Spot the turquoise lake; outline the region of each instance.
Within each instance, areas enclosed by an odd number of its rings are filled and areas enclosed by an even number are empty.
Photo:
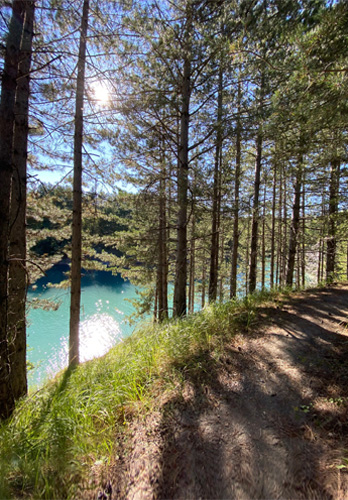
[[[124,282],[121,278],[104,271],[92,271],[84,274],[82,280],[80,339],[80,357],[82,362],[105,354],[109,349],[123,338],[129,336],[135,327],[128,324],[127,318],[134,310],[132,305],[126,300],[136,298],[136,289],[132,284]],[[28,293],[28,301],[36,298],[52,300],[61,304],[57,310],[48,310],[29,308],[27,333],[28,355],[28,361],[34,365],[34,369],[30,370],[28,374],[29,387],[40,386],[45,381],[67,365],[68,353],[70,290],[51,287],[47,283],[58,283],[65,279],[64,272],[68,270],[68,264],[62,263],[49,270],[46,277],[40,279]]]

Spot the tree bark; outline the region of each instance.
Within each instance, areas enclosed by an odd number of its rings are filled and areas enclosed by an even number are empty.
[[[302,192],[302,231],[301,260],[301,281],[302,287],[305,287],[306,279],[306,262],[305,241],[305,235],[306,223],[305,216],[306,218],[305,203],[306,199],[305,201],[306,196],[305,195],[305,172],[303,172],[303,179],[302,183],[303,187]]]
[[[246,218],[247,229],[246,246],[245,267],[245,295],[248,295],[249,290],[248,287],[249,283],[248,278],[249,263],[250,257],[249,251],[250,243],[250,220],[251,218],[249,214]]]
[[[324,255],[324,247],[325,225],[325,193],[323,190],[322,194],[321,209],[321,218],[320,237],[319,241],[318,260],[317,279],[318,283],[322,282],[323,280]]]
[[[283,258],[282,260],[283,244],[283,234],[282,230],[283,212],[283,171],[281,168],[279,174],[279,192],[278,215],[278,227],[277,234],[278,232],[277,245],[277,256],[276,279],[276,284],[282,286],[282,266]]]
[[[238,261],[239,239],[239,212],[240,190],[241,166],[241,123],[240,119],[241,105],[241,84],[239,80],[238,85],[237,110],[236,137],[236,161],[234,181],[234,202],[233,213],[234,217],[233,226],[233,238],[231,262],[230,294],[230,298],[236,297],[237,293],[237,271]]]
[[[24,1],[13,0],[12,13],[6,45],[1,87],[0,116],[0,212],[0,334],[0,418],[8,418],[14,409],[14,395],[10,380],[10,364],[7,333],[8,335],[8,289],[9,267],[9,233],[11,186],[13,171],[13,144],[15,116],[14,112],[17,83],[18,69],[20,58],[20,49],[24,19]]]
[[[165,174],[165,167],[163,166],[160,179],[159,200],[159,223],[158,246],[159,251],[158,274],[158,318],[160,322],[168,318],[167,279],[168,270],[167,259],[167,245],[166,238],[167,236],[166,219]]]
[[[225,277],[223,271],[223,265],[225,256],[224,255],[225,243],[224,232],[222,231],[220,239],[221,244],[220,253],[220,267],[219,288],[219,301],[223,303],[224,297],[224,283]]]
[[[205,306],[206,285],[206,266],[205,251],[203,248],[202,265],[202,276],[201,283],[202,287],[201,292],[201,308],[203,309]]]
[[[331,163],[329,195],[329,210],[328,227],[327,250],[326,275],[326,281],[329,283],[335,280],[336,255],[337,241],[336,232],[338,204],[340,161],[338,159],[334,159]]]
[[[252,217],[251,242],[250,251],[250,259],[249,282],[249,293],[253,293],[256,289],[257,273],[257,264],[258,242],[259,213],[259,197],[261,173],[262,151],[262,136],[260,128],[256,140],[256,154],[255,167],[254,190],[254,195]]]
[[[85,81],[85,70],[86,48],[88,24],[89,0],[84,0],[82,18],[78,62],[75,119],[74,148],[74,169],[73,192],[73,211],[72,234],[71,284],[70,321],[69,346],[69,366],[76,366],[79,362],[79,333],[80,313],[81,291],[81,271],[82,249],[82,158],[83,132],[83,105]]]
[[[256,153],[255,166],[254,191],[251,236],[250,258],[249,281],[249,293],[253,293],[256,289],[257,275],[257,265],[258,243],[259,215],[259,195],[261,174],[262,160],[263,135],[262,130],[262,119],[260,116],[256,138]],[[261,75],[259,105],[259,109],[262,110],[264,101],[265,74],[263,69]],[[266,9],[267,11],[267,5],[265,5]]]
[[[187,273],[187,215],[188,199],[187,195],[188,189],[188,161],[189,139],[189,115],[191,92],[191,45],[192,15],[190,1],[187,10],[186,45],[184,48],[184,64],[182,82],[182,95],[180,125],[180,133],[178,157],[177,182],[177,199],[178,203],[177,234],[176,269],[175,274],[174,301],[173,308],[175,317],[180,317],[186,315],[186,295]]]
[[[217,296],[218,276],[219,248],[219,232],[220,184],[220,162],[222,143],[222,131],[221,126],[223,98],[222,100],[223,79],[222,67],[220,63],[219,73],[218,92],[217,115],[217,128],[215,154],[214,171],[213,190],[212,222],[211,231],[210,267],[209,284],[209,301],[211,302],[216,301]]]
[[[15,106],[15,122],[13,146],[13,161],[14,169],[12,181],[10,239],[9,252],[9,288],[8,321],[9,356],[11,369],[10,374],[10,381],[15,401],[27,394],[26,345],[26,304],[27,282],[26,257],[26,201],[28,124],[30,80],[34,15],[34,0],[25,1],[25,19],[22,38]]]
[[[195,295],[195,220],[194,205],[192,211],[191,241],[190,250],[190,259],[189,282],[189,312],[191,315],[194,311]],[[196,201],[193,200],[193,206]]]
[[[274,283],[275,261],[275,230],[276,215],[275,217],[276,211],[276,192],[277,176],[277,172],[276,165],[273,165],[273,180],[272,203],[272,212],[271,219],[272,217],[271,226],[271,246],[270,269],[270,288],[273,289],[274,287]]]
[[[265,289],[265,285],[266,263],[266,246],[265,242],[266,218],[266,186],[264,186],[263,208],[262,211],[262,235],[261,256],[261,287],[263,291]]]
[[[295,261],[297,248],[298,235],[299,231],[300,209],[301,186],[302,184],[302,158],[300,158],[298,166],[296,172],[295,184],[294,189],[294,198],[292,216],[290,236],[289,245],[288,260],[286,280],[286,285],[292,287],[293,285],[293,281],[295,265]]]
[[[281,284],[286,283],[287,261],[288,243],[288,224],[287,201],[287,182],[286,173],[283,169],[282,185],[283,195],[282,199],[283,205],[283,224],[282,231],[283,229],[282,239],[281,256],[282,254],[281,279]]]
[[[317,275],[317,281],[318,285],[320,283],[321,275],[321,264],[322,246],[322,239],[321,235],[319,239],[318,252],[318,258]]]

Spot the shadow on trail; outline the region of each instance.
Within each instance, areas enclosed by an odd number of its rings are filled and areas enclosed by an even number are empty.
[[[328,459],[334,460],[334,450],[347,448],[348,354],[347,337],[317,324],[318,318],[330,315],[335,319],[345,316],[348,302],[348,290],[316,292],[307,302],[302,299],[291,302],[292,312],[274,309],[266,337],[255,337],[238,347],[232,343],[226,346],[224,354],[216,361],[207,351],[189,360],[190,369],[181,368],[186,385],[183,393],[166,403],[161,424],[162,444],[160,462],[162,466],[154,494],[154,498],[256,498],[285,498],[317,499],[342,498],[347,492],[342,493],[344,486],[337,483],[337,473],[334,467],[328,470]],[[307,316],[298,317],[297,312]]]

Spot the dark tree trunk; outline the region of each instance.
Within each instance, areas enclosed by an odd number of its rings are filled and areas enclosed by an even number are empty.
[[[247,229],[246,247],[245,264],[245,294],[247,295],[249,291],[248,286],[249,285],[248,278],[249,263],[250,257],[249,251],[250,245],[250,231],[251,219],[249,215],[246,217]]]
[[[286,285],[292,287],[293,285],[293,281],[297,248],[298,235],[299,231],[300,211],[301,188],[302,182],[302,158],[301,158],[298,166],[296,172],[296,176],[294,190],[294,198],[292,216],[290,236],[289,245],[288,260],[286,280]]]
[[[254,189],[251,236],[250,258],[249,279],[249,293],[253,293],[256,289],[257,275],[258,236],[259,224],[259,197],[262,161],[263,134],[262,131],[262,119],[261,116],[256,137],[256,153],[255,166]],[[261,76],[260,87],[259,108],[262,112],[264,101],[265,73],[262,69]],[[267,10],[267,5],[265,4],[266,12]]]
[[[272,217],[271,228],[271,246],[270,269],[270,289],[274,288],[274,283],[275,261],[275,233],[276,227],[275,229],[276,215],[275,217],[276,211],[276,194],[277,174],[277,170],[275,164],[273,167],[273,181],[272,204],[272,212],[271,219]]]
[[[190,262],[189,283],[189,312],[191,315],[194,311],[195,293],[195,218],[194,207],[193,207],[191,216],[192,220],[191,232],[192,238],[191,236],[190,255]],[[193,199],[193,205],[195,202]]]
[[[14,112],[21,41],[23,29],[25,1],[14,0],[12,6],[12,13],[6,45],[1,85],[0,118],[0,208],[0,328],[0,418],[7,418],[12,413],[14,406],[14,396],[10,378],[10,364],[7,333],[8,329],[7,323],[8,315],[8,289],[9,267],[9,232],[10,212],[11,184],[13,173],[13,145],[15,116]]]
[[[324,190],[322,194],[321,211],[321,223],[319,245],[318,258],[318,262],[317,279],[318,283],[322,282],[323,280],[324,255],[324,246],[325,224],[325,195]]]
[[[305,208],[305,174],[303,171],[303,180],[302,201],[302,231],[301,260],[301,283],[304,288],[306,281],[306,263],[305,242],[305,232],[306,224],[305,215],[306,217]]]
[[[283,173],[282,183],[283,189],[283,199],[282,197],[283,205],[283,222],[282,220],[283,225],[282,230],[283,228],[282,239],[282,248],[281,252],[282,258],[281,284],[286,283],[287,261],[288,243],[288,229],[287,198],[287,184],[286,173],[284,170]]]
[[[282,181],[283,172],[281,168],[279,179],[279,192],[278,215],[278,227],[277,234],[278,232],[277,245],[277,257],[276,280],[276,284],[281,286],[283,281],[282,280],[283,275],[282,274],[282,264],[283,260],[282,256],[283,248],[283,234],[282,230],[283,212],[283,179]]]
[[[260,182],[261,174],[262,152],[262,136],[260,130],[256,140],[256,156],[255,167],[254,190],[253,208],[252,217],[251,242],[250,251],[250,259],[249,282],[249,293],[253,293],[256,289],[257,273],[257,264],[258,242],[259,214],[259,200]]]
[[[233,225],[233,241],[232,246],[231,267],[230,290],[230,298],[236,297],[237,293],[237,268],[239,244],[239,209],[240,189],[241,167],[241,124],[240,120],[241,104],[241,84],[239,80],[238,85],[237,117],[236,130],[236,161],[234,181],[234,201],[233,214],[234,218]]]
[[[321,236],[319,240],[318,251],[318,259],[317,276],[317,283],[319,284],[321,277],[321,263],[322,245],[322,238]]]
[[[329,212],[328,227],[327,250],[326,275],[326,281],[330,283],[335,280],[336,255],[337,241],[336,232],[338,205],[339,181],[340,161],[336,159],[331,162],[329,197]]]
[[[219,286],[219,298],[220,302],[223,302],[224,298],[224,283],[225,277],[221,269],[220,271]],[[220,265],[223,269],[225,241],[224,235],[223,231],[220,238],[221,243],[220,254],[220,260],[221,264]]]
[[[213,190],[212,224],[211,229],[210,271],[209,280],[209,301],[212,302],[216,300],[217,296],[218,274],[219,250],[219,224],[220,194],[220,163],[222,144],[222,131],[221,124],[223,99],[222,101],[223,78],[222,68],[220,64],[219,75],[217,113],[217,128],[215,154]]]
[[[31,64],[34,12],[34,1],[30,0],[25,3],[25,19],[21,47],[21,53],[18,76],[15,107],[15,123],[13,147],[13,159],[14,171],[12,181],[10,242],[9,250],[10,256],[9,281],[8,330],[10,364],[11,368],[10,375],[10,382],[15,400],[27,394],[26,345],[26,302],[27,282],[26,259],[26,195],[28,124],[30,70]]]
[[[167,235],[166,220],[166,199],[165,194],[166,190],[165,183],[165,171],[163,166],[160,179],[159,210],[159,226],[158,247],[159,251],[158,274],[158,318],[160,322],[168,318],[167,281],[168,268],[167,261],[167,243],[166,239]]]
[[[202,269],[201,288],[201,308],[203,309],[205,306],[206,285],[206,276],[205,257],[205,253],[203,249],[202,265]]]
[[[80,44],[79,48],[76,99],[75,123],[74,144],[74,170],[73,193],[73,211],[72,234],[71,284],[70,323],[69,346],[69,366],[73,366],[79,364],[79,333],[80,313],[81,291],[81,270],[82,248],[82,156],[83,134],[83,105],[85,81],[85,70],[86,48],[88,24],[89,0],[84,0],[81,24]]]
[[[186,295],[187,273],[187,216],[188,198],[187,194],[188,190],[188,161],[189,139],[189,115],[191,91],[191,48],[190,44],[192,25],[192,17],[191,6],[189,3],[188,7],[186,37],[187,41],[184,52],[184,65],[182,81],[182,96],[180,126],[180,132],[178,158],[177,181],[177,200],[178,204],[177,237],[176,266],[175,275],[174,300],[174,316],[178,317],[186,315]]]
[[[261,286],[263,291],[265,287],[265,282],[266,262],[266,248],[265,239],[266,239],[265,235],[266,223],[265,225],[266,211],[266,186],[264,186],[263,208],[262,215],[262,236],[261,257]]]
[[[300,286],[300,251],[300,247],[301,246],[297,245],[296,262],[296,285],[298,289]]]
[[[158,318],[158,304],[159,288],[159,284],[157,281],[157,285],[155,290],[154,303],[153,321],[156,322]],[[157,279],[159,278],[157,274]]]
[[[205,250],[203,247],[202,258],[202,270],[201,287],[202,285],[201,292],[201,306],[202,310],[205,306],[206,292],[206,263]]]

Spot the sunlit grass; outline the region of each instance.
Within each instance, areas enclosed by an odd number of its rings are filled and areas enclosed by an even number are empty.
[[[0,454],[0,498],[11,498],[19,496],[30,498],[70,498],[76,496],[76,488],[93,463],[108,460],[112,454],[115,438],[127,419],[133,402],[151,397],[151,386],[155,380],[166,390],[175,379],[179,380],[183,373],[205,368],[201,363],[197,368],[198,357],[203,353],[222,350],[224,343],[239,330],[247,331],[255,318],[255,311],[259,304],[275,298],[279,292],[259,292],[242,300],[210,305],[200,312],[181,320],[171,321],[164,325],[147,324],[127,339],[116,346],[104,357],[90,361],[72,370],[63,372],[41,389],[20,403],[11,420],[0,428],[1,449]]]

